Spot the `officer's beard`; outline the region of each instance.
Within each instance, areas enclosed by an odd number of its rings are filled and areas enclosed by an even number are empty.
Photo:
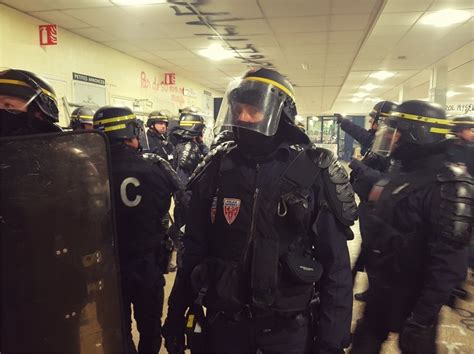
[[[252,157],[256,157],[265,156],[271,153],[277,148],[281,141],[278,133],[272,136],[267,136],[252,130],[240,127],[233,127],[233,131],[236,143],[241,151],[246,155]]]
[[[23,112],[18,114],[11,113],[5,110],[0,110],[0,136],[15,136],[48,133],[62,131],[59,127],[48,121],[44,118],[43,114],[30,106],[27,112]]]

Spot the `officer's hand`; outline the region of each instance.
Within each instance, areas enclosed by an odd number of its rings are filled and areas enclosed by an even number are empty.
[[[336,121],[338,125],[339,124],[342,122],[343,118],[343,116],[342,115],[338,113],[336,113],[332,114],[336,117]]]
[[[426,353],[433,352],[434,343],[435,339],[435,327],[432,325],[428,326],[417,323],[411,316],[405,323],[400,334],[399,339],[399,344],[402,351],[417,353]]]
[[[185,349],[185,345],[184,324],[185,319],[172,319],[168,316],[162,328],[162,334],[165,341],[164,345],[167,350],[169,354],[184,354]]]
[[[354,172],[359,173],[357,172],[362,171],[366,169],[367,169],[367,167],[364,163],[359,160],[355,159],[353,159],[349,165],[349,166]]]

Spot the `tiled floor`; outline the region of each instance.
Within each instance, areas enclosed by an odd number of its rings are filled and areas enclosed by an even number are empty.
[[[439,347],[439,354],[474,354],[474,300],[466,301],[459,301],[457,307],[463,310],[454,310],[448,307],[444,307],[442,311],[442,318],[440,328],[438,341]],[[359,252],[360,246],[360,237],[357,224],[353,228],[356,238],[348,243],[352,262],[354,262]],[[397,335],[392,334],[384,346],[382,354],[393,354],[400,353],[397,346]],[[354,290],[355,293],[365,290],[367,282],[365,273],[359,273],[356,279]],[[166,276],[165,300],[164,319],[166,315],[166,303],[173,284],[175,273]],[[354,301],[353,320],[353,326],[356,320],[361,317],[363,306],[360,302]],[[472,294],[474,294],[474,281],[466,282],[466,289]],[[138,335],[134,328],[134,338],[137,339]],[[167,353],[163,347],[160,353]]]

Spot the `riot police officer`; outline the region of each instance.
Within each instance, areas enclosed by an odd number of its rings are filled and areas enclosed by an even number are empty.
[[[154,111],[150,113],[146,124],[148,128],[147,133],[149,148],[150,152],[157,154],[164,159],[171,163],[175,168],[174,149],[172,144],[168,142],[167,137],[167,131],[169,120],[170,114],[166,111]]]
[[[22,70],[9,69],[0,72],[0,159],[4,168],[0,169],[0,205],[1,263],[2,275],[0,281],[2,317],[0,351],[7,353],[27,352],[70,353],[93,352],[99,345],[105,354],[124,351],[123,328],[117,273],[115,239],[110,198],[106,138],[98,132],[65,132],[57,125],[59,113],[56,94],[52,86],[34,73]]]
[[[88,107],[84,106],[83,107],[79,107],[74,110],[71,114],[71,118],[70,127],[72,130],[76,130],[81,129],[86,130],[93,129],[93,118],[95,111]]]
[[[111,146],[111,165],[116,211],[120,266],[123,292],[123,304],[128,332],[129,350],[136,353],[131,336],[131,303],[134,308],[134,315],[140,335],[138,346],[138,353],[158,353],[161,345],[161,319],[163,303],[163,292],[164,282],[163,271],[160,267],[159,255],[165,231],[161,221],[169,209],[172,192],[176,189],[165,170],[139,156],[139,138],[141,126],[133,112],[127,107],[106,106],[99,109],[93,117],[94,128],[103,131],[108,136]]]
[[[447,163],[445,138],[451,124],[446,118],[445,111],[440,105],[423,101],[412,100],[401,103],[385,120],[385,124],[378,130],[373,147],[373,151],[400,160],[401,172],[389,173],[375,185],[368,200],[374,205],[369,220],[370,234],[365,243],[367,250],[366,268],[371,280],[364,316],[356,328],[351,352],[367,354],[378,353],[389,332],[400,332],[399,345],[403,353],[436,353],[435,341],[440,308],[447,301],[452,291],[466,276],[467,246],[472,233],[474,196],[474,180],[458,165]]]
[[[186,185],[191,175],[204,156],[203,149],[202,135],[205,128],[204,119],[195,107],[186,107],[180,110],[179,124],[171,134],[170,140],[174,142],[177,162],[176,167],[176,171],[183,185]],[[170,229],[170,236],[173,240],[177,254],[177,260],[178,268],[181,264],[182,245],[180,242],[183,228],[186,223],[186,217],[191,194],[189,191],[180,191],[175,194],[174,222]]]
[[[342,353],[349,342],[352,302],[352,286],[347,241],[352,235],[349,228],[353,223],[356,213],[353,193],[345,172],[330,152],[310,145],[309,139],[295,124],[296,109],[292,85],[285,77],[273,70],[259,69],[232,83],[228,88],[215,126],[218,132],[222,126],[232,127],[236,144],[227,142],[214,149],[196,171],[188,186],[192,193],[189,216],[184,237],[183,267],[178,272],[169,302],[168,316],[164,328],[165,345],[170,353],[182,352],[184,345],[184,318],[187,308],[194,308],[193,303],[207,306],[205,328],[207,337],[205,352],[255,352],[258,348],[265,352],[299,353],[309,350],[315,335],[319,353]],[[317,288],[319,292],[320,307],[314,313],[316,329],[310,323]],[[188,316],[187,329],[197,333],[199,328]]]
[[[452,121],[454,124],[450,131],[455,135],[456,139],[454,139],[451,147],[450,156],[452,157],[452,161],[462,163],[466,165],[471,176],[474,176],[474,118],[471,116],[466,115],[455,117]]]
[[[351,121],[343,117],[339,114],[335,114],[337,123],[340,124],[340,128],[361,144],[361,154],[365,155],[370,148],[374,139],[377,130],[379,125],[379,121],[388,115],[388,113],[396,107],[396,103],[389,101],[381,101],[374,105],[372,110],[369,114],[370,119],[369,120],[371,127],[367,130],[355,124]]]

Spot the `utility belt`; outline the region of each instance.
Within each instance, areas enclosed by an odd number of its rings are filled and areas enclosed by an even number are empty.
[[[191,274],[191,282],[195,291],[198,295],[198,303],[207,307],[211,312],[216,313],[220,312],[241,318],[277,315],[282,316],[291,316],[306,311],[309,307],[314,295],[314,285],[320,278],[322,274],[322,267],[320,263],[313,259],[288,253],[280,257],[278,275],[278,285],[275,291],[275,301],[267,306],[260,306],[252,301],[250,285],[250,274],[245,274],[241,266],[237,263],[216,258],[210,258],[196,267]]]

